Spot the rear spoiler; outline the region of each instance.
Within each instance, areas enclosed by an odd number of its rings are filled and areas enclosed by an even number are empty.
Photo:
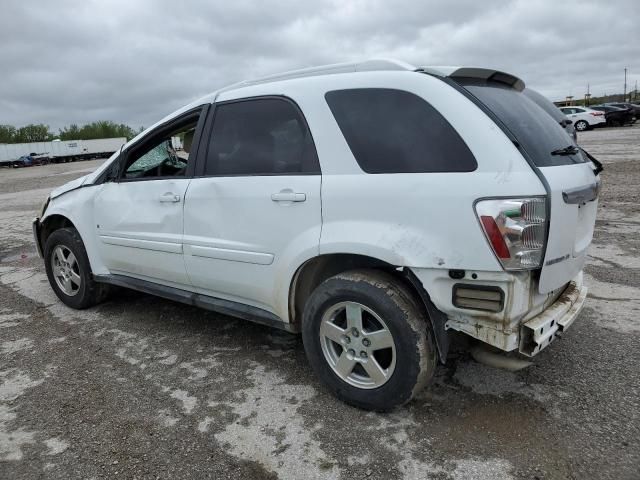
[[[594,173],[596,176],[604,170],[604,168],[601,162],[600,162],[594,157],[581,147],[578,147],[583,154],[593,163],[596,168],[594,169]]]
[[[520,78],[508,73],[492,69],[469,67],[433,67],[425,66],[415,69],[417,71],[441,77],[448,77],[455,80],[468,78],[480,80],[496,82],[504,84],[519,91],[525,90],[525,83]]]

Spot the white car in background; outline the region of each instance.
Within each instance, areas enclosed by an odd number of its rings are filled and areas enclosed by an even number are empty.
[[[578,107],[573,106],[569,107],[561,107],[560,109],[569,119],[573,121],[575,129],[578,131],[584,131],[597,126],[602,126],[606,125],[606,120],[604,112],[599,111],[585,107]]]

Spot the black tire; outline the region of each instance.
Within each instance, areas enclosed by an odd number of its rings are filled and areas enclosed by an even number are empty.
[[[582,120],[578,120],[574,125],[575,129],[578,131],[585,131],[589,129],[589,125],[586,121]]]
[[[88,257],[82,239],[75,228],[63,228],[54,231],[46,240],[44,251],[45,268],[50,285],[60,300],[68,306],[75,309],[85,309],[101,302],[106,298],[109,292],[109,286],[94,281]],[[56,247],[67,249],[75,256],[77,268],[74,266],[73,270],[79,275],[80,284],[74,294],[70,295],[64,292],[54,277],[52,259]]]
[[[432,380],[437,363],[436,350],[431,329],[424,310],[410,290],[390,274],[375,270],[356,270],[342,273],[328,279],[316,288],[305,305],[302,328],[303,341],[307,357],[314,371],[334,395],[349,404],[362,409],[378,411],[389,411],[408,402]],[[325,355],[321,330],[324,316],[343,302],[353,302],[369,309],[383,319],[395,345],[395,362],[391,374],[385,382],[379,386],[361,388],[340,377]],[[325,345],[333,345],[345,354],[350,343],[344,343],[345,347],[329,342]],[[368,334],[363,327],[361,338],[353,340],[363,342]],[[366,374],[361,364],[350,372],[352,376],[358,367]],[[358,358],[352,360],[358,363],[364,360]],[[369,352],[372,358],[378,352]],[[346,331],[351,331],[345,322]]]

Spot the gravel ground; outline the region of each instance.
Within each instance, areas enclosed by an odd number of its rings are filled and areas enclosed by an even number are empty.
[[[306,361],[299,337],[127,290],[101,306],[85,311],[72,311],[59,302],[48,285],[41,260],[34,256],[29,222],[50,189],[96,168],[98,161],[0,171],[0,463],[0,479],[61,478],[300,478],[562,479],[640,479],[640,210],[638,206],[640,177],[640,126],[582,132],[579,141],[605,163],[604,186],[591,258],[585,270],[590,293],[587,307],[565,336],[535,358],[535,365],[515,374],[474,363],[464,352],[453,352],[446,366],[440,367],[432,387],[407,406],[390,414],[367,413],[349,407],[331,397],[314,377]]]

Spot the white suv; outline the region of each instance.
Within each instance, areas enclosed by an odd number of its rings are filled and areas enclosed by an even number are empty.
[[[510,74],[479,68],[418,68],[401,62],[377,60],[297,71],[233,85],[173,113],[131,141],[94,172],[54,190],[32,226],[52,288],[64,303],[74,308],[88,308],[105,298],[111,285],[122,286],[302,334],[309,363],[332,392],[349,403],[365,409],[386,410],[409,401],[432,377],[438,360],[446,360],[451,332],[460,332],[505,351],[534,356],[573,323],[586,298],[581,273],[594,228],[599,187],[599,163],[579,151],[560,124],[523,93],[524,83]]]

